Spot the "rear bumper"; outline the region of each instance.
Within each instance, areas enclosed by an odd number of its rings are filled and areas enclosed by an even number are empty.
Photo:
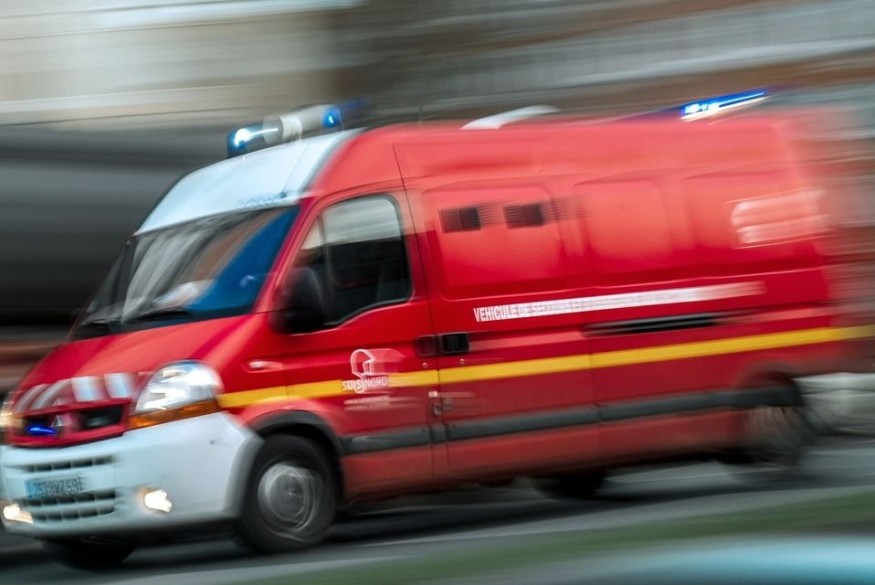
[[[32,521],[2,519],[6,531],[38,538],[72,537],[98,534],[163,531],[169,528],[194,526],[235,516],[239,493],[253,455],[260,441],[255,434],[224,412],[129,432],[119,437],[87,444],[57,449],[27,449],[7,446],[0,449],[0,495],[6,504],[13,503],[32,517]],[[27,481],[54,479],[70,480],[82,483],[84,491],[79,496],[28,498]],[[167,513],[148,509],[143,502],[143,493],[149,490],[165,490],[173,508]]]

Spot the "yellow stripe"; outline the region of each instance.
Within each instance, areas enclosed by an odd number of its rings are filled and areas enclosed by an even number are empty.
[[[675,360],[834,342],[875,336],[875,326],[860,326],[841,328],[821,328],[661,346],[649,348],[625,350],[511,362],[450,368],[440,371],[428,370],[390,375],[390,387],[434,387],[441,383],[445,384],[517,377]],[[219,403],[224,408],[242,407],[257,403],[308,398],[321,398],[349,394],[342,390],[342,381],[338,379],[283,387],[277,387],[224,394],[218,397]]]
[[[569,371],[666,361],[761,350],[831,342],[872,336],[875,332],[871,326],[840,328],[822,328],[781,333],[765,334],[709,341],[660,346],[651,348],[635,349],[571,356],[484,365],[450,368],[440,372],[441,383],[454,383],[563,372]]]
[[[337,395],[342,393],[342,382],[339,380],[324,381],[294,385],[290,386],[288,391],[289,397],[293,399],[314,398],[320,398],[333,395]]]
[[[230,408],[246,406],[261,402],[281,401],[287,399],[286,387],[273,387],[270,388],[242,391],[219,395],[217,398],[219,405],[224,408]]]
[[[553,373],[589,369],[592,364],[592,355],[581,354],[579,355],[501,363],[450,368],[440,371],[439,375],[441,383],[455,383],[468,381],[483,380],[511,377],[519,377],[547,373]]]
[[[701,342],[696,342],[641,349],[616,351],[597,354],[593,355],[593,367],[607,367],[709,356],[833,342],[859,337],[860,331],[868,328],[822,328],[791,332],[766,334]]]
[[[390,375],[390,386],[395,387],[410,387],[435,386],[439,384],[438,372],[435,370],[426,370],[417,372],[408,372]]]
[[[310,398],[321,398],[342,393],[341,380],[334,380],[294,385],[286,387],[282,386],[223,394],[216,399],[223,408],[240,407],[260,403]]]

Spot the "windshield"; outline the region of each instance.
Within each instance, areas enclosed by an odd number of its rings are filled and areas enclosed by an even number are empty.
[[[276,255],[297,213],[297,206],[217,215],[138,235],[131,239],[83,314],[73,334],[77,338],[90,337],[123,331],[240,314],[250,311],[272,266]]]

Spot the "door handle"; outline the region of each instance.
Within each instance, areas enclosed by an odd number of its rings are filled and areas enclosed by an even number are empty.
[[[468,353],[470,349],[469,338],[467,332],[455,332],[453,333],[447,333],[439,335],[439,344],[441,353],[445,355],[455,355]]]
[[[416,338],[414,345],[416,354],[421,357],[432,357],[437,355],[439,351],[437,337],[434,335],[423,335]]]
[[[470,349],[469,338],[467,332],[455,332],[438,335],[425,335],[417,337],[414,344],[416,354],[421,357],[432,357],[438,355],[455,355],[468,353]]]

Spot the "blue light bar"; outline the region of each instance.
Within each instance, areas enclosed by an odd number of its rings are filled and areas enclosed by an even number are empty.
[[[342,128],[343,118],[340,108],[336,107],[331,107],[325,113],[323,119],[323,128],[327,129]]]
[[[362,97],[338,104],[305,106],[285,113],[269,116],[264,119],[262,123],[234,130],[227,135],[227,152],[229,157],[245,154],[266,147],[297,140],[309,135],[337,131],[351,126],[364,120],[368,105],[368,101]]]
[[[57,431],[53,428],[35,424],[27,426],[27,434],[34,436],[57,436]]]
[[[752,91],[742,92],[709,98],[685,104],[680,107],[681,118],[690,120],[714,116],[736,108],[752,105],[768,98],[766,90],[754,90]]]
[[[264,124],[257,124],[232,131],[228,134],[227,143],[227,152],[229,157],[237,156],[243,154],[266,147],[270,144],[270,136],[274,134],[278,135],[278,129],[274,127],[268,127]]]

